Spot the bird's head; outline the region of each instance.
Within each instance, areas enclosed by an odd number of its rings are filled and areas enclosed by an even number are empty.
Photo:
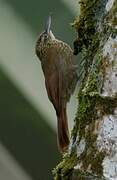
[[[49,15],[49,16],[46,23],[45,28],[45,30],[40,34],[38,39],[38,43],[45,44],[49,42],[47,41],[50,41],[54,39],[55,39],[55,38],[51,30],[51,15]]]
[[[50,15],[47,20],[45,27],[45,29],[39,36],[36,44],[36,48],[35,48],[37,56],[38,56],[40,59],[46,47],[48,47],[49,43],[50,45],[51,43],[55,38],[51,30],[51,15]]]

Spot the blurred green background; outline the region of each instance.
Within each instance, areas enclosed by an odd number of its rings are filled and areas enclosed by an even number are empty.
[[[35,54],[35,43],[39,34],[43,31],[44,25],[49,13],[52,12],[53,16],[52,25],[52,31],[57,38],[67,42],[72,46],[72,42],[76,35],[74,30],[70,26],[78,12],[78,0],[57,0],[59,1],[51,0],[35,0],[31,1],[25,0],[0,0],[0,180],[31,180],[29,179],[38,180],[48,180],[52,179],[51,171],[60,159],[60,155],[57,148],[56,137],[56,116],[53,107],[49,101],[46,93],[43,74],[41,68],[40,63]],[[76,97],[73,96],[68,107],[68,115],[71,128],[72,127],[76,106]]]

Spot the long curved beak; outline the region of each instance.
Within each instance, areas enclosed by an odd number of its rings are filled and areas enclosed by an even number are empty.
[[[46,23],[45,31],[48,35],[49,34],[51,26],[51,15],[49,15],[49,16]]]

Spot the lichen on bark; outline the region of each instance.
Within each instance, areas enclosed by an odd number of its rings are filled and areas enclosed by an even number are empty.
[[[114,133],[117,128],[117,122],[116,124],[117,116],[117,85],[113,84],[117,81],[117,12],[117,0],[80,0],[80,14],[78,18],[74,21],[73,25],[76,29],[78,33],[78,36],[74,43],[75,47],[75,55],[79,52],[81,53],[84,64],[84,73],[82,77],[78,93],[78,107],[76,115],[74,122],[74,126],[71,135],[71,141],[69,149],[67,153],[63,156],[63,160],[61,162],[54,170],[54,174],[55,180],[60,180],[93,179],[93,180],[110,178],[110,176],[117,178],[116,172],[111,173],[110,171],[108,174],[108,168],[105,164],[109,164],[110,155],[113,162],[113,166],[115,169],[117,168],[112,158],[117,155],[117,139]]]

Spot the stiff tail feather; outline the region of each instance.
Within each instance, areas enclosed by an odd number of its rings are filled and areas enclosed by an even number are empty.
[[[67,119],[66,108],[63,108],[60,112],[58,116],[57,115],[58,123],[58,146],[61,152],[63,152],[68,148],[69,142],[69,136],[68,123]]]

